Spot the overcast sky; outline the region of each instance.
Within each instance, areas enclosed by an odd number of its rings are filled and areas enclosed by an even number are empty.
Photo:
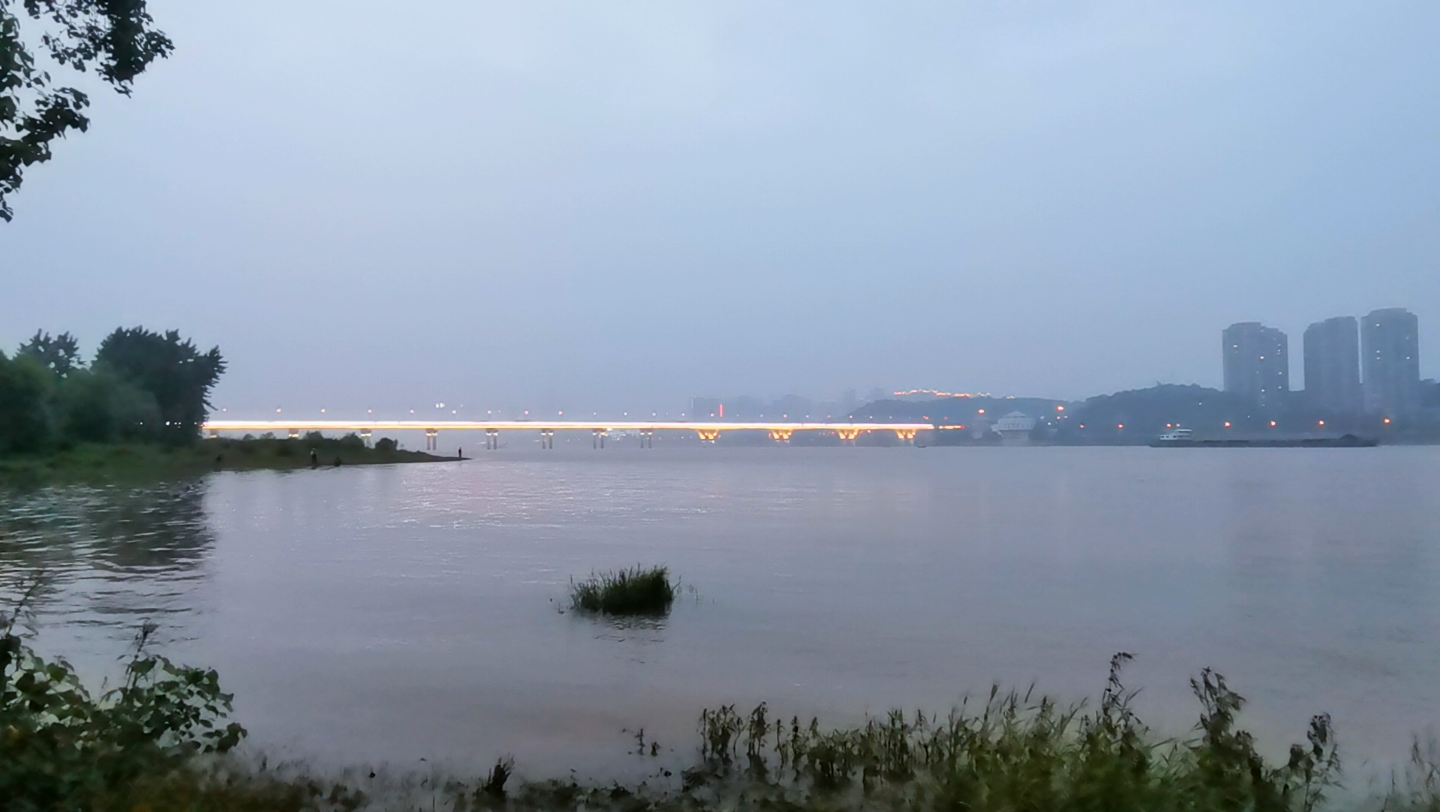
[[[1220,330],[1232,321],[1259,320],[1289,331],[1297,383],[1304,325],[1329,316],[1403,305],[1421,317],[1423,375],[1440,369],[1440,2],[1062,2],[444,2],[440,1],[151,2],[177,53],[139,79],[132,99],[96,92],[91,131],[59,144],[54,162],[28,171],[12,225],[0,225],[0,343],[8,351],[37,327],[77,332],[88,350],[113,326],[175,327],[230,359],[216,402],[236,412],[395,410],[443,401],[480,408],[680,409],[691,394],[796,394],[824,398],[872,386],[1073,397],[1170,381],[1220,385]]]

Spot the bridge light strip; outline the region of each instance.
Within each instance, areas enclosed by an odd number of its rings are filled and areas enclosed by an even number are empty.
[[[201,429],[208,432],[243,432],[292,430],[315,431],[330,431],[525,430],[593,430],[761,431],[919,431],[935,429],[931,423],[890,423],[872,422],[840,423],[798,422],[731,422],[623,421],[549,421],[531,419],[503,421],[419,421],[265,420],[261,421],[227,420],[208,421]]]

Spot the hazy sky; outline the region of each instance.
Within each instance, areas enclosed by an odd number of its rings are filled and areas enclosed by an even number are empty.
[[[844,388],[929,388],[1072,397],[1163,382],[1220,383],[1220,330],[1232,321],[1259,320],[1289,331],[1297,384],[1303,327],[1324,317],[1405,305],[1421,317],[1423,375],[1440,373],[1440,4],[1417,2],[734,2],[151,1],[156,20],[178,45],[176,55],[140,79],[131,100],[96,91],[91,131],[60,143],[53,163],[29,170],[12,225],[0,225],[0,344],[9,350],[37,327],[77,332],[88,349],[117,324],[177,328],[232,362],[216,401],[236,412],[390,409],[424,406],[677,409],[694,393],[835,396]]]

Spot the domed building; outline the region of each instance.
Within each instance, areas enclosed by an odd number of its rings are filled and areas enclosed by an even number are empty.
[[[1018,411],[1014,411],[999,419],[991,429],[1001,437],[1002,443],[1009,445],[1028,444],[1030,436],[1037,423],[1036,419]]]

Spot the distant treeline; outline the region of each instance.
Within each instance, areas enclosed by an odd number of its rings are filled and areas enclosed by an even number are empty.
[[[1303,391],[1291,393],[1271,408],[1259,408],[1232,394],[1201,386],[1168,384],[1098,396],[1077,402],[1028,398],[960,397],[925,400],[880,400],[855,410],[854,419],[910,420],[945,425],[989,425],[1014,410],[1036,419],[1032,440],[1059,443],[1144,443],[1174,426],[1186,427],[1208,436],[1230,431],[1234,436],[1257,436],[1265,433],[1331,435],[1352,433],[1360,436],[1415,440],[1440,437],[1440,385],[1428,380],[1422,383],[1422,413],[1386,419],[1382,416],[1338,413],[1308,399]]]
[[[116,330],[102,341],[91,363],[84,363],[77,340],[67,332],[54,337],[39,331],[10,356],[0,351],[0,454],[40,452],[77,443],[148,442],[181,444],[192,441],[207,418],[210,392],[226,367],[218,347],[202,352],[175,331],[160,333],[138,328]]]

